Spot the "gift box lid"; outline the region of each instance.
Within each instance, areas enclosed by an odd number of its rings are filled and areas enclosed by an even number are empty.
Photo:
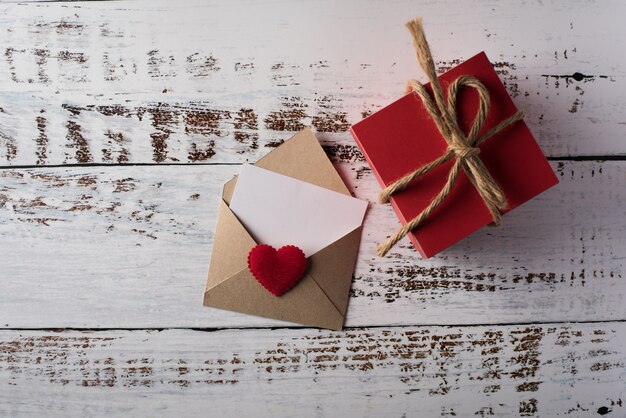
[[[447,144],[416,93],[411,92],[352,126],[351,133],[383,188],[405,175],[443,155],[447,149]],[[559,182],[556,176],[524,121],[519,121],[482,143],[480,157],[490,173],[505,193],[508,204],[504,214]],[[424,222],[407,235],[424,258],[434,255],[491,222],[492,218],[482,199],[462,170],[449,195]],[[518,111],[484,52],[482,52],[441,75],[439,80],[445,93],[450,82],[464,74],[476,76],[489,91],[491,107],[480,134],[485,133],[501,121]],[[391,203],[403,225],[419,214],[443,187],[454,158],[413,181],[406,189],[393,195]],[[478,94],[472,89],[466,88],[458,93],[457,107],[460,127],[468,133],[478,108]],[[393,233],[396,228],[390,224],[388,234]],[[431,91],[430,84],[425,84],[426,89]]]

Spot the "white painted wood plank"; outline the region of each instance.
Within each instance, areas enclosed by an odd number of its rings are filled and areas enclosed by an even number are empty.
[[[82,332],[0,331],[0,414],[13,417],[56,416],[281,416],[317,417],[324,416],[369,417],[394,416],[472,416],[584,417],[607,413],[611,416],[624,416],[626,326],[622,323],[444,328],[440,327],[359,329],[339,333],[309,330],[232,330],[205,332],[187,330]]]
[[[0,171],[0,327],[78,327],[99,328],[276,326],[282,323],[201,307],[221,185],[239,171],[239,166],[138,166],[130,167],[83,167]],[[346,325],[513,323],[555,321],[624,320],[626,312],[623,302],[626,295],[624,261],[626,253],[626,162],[554,162],[561,184],[506,216],[502,227],[486,228],[430,260],[421,260],[406,240],[386,258],[379,258],[374,252],[376,243],[397,228],[398,222],[390,207],[373,203],[367,214]],[[364,163],[336,165],[355,196],[374,202],[380,188]]]
[[[407,79],[421,76],[403,23],[418,12],[425,16],[428,34],[440,67],[444,69],[484,49],[491,58],[517,104],[528,112],[527,121],[549,156],[625,155],[626,122],[623,96],[626,56],[617,52],[626,30],[621,20],[626,4],[619,1],[528,2],[480,0],[461,10],[455,1],[351,1],[338,3],[328,0],[312,3],[293,2],[141,1],[0,4],[0,30],[3,50],[0,59],[0,165],[67,164],[79,162],[238,162],[254,160],[265,153],[265,146],[286,137],[306,124],[329,133],[326,144],[341,147],[348,159],[357,152],[346,128],[367,114],[399,96]]]

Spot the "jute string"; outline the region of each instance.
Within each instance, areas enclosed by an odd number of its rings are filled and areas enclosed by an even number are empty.
[[[478,145],[524,117],[524,113],[520,111],[502,121],[481,136],[478,135],[490,110],[490,98],[486,87],[474,76],[462,75],[449,84],[445,101],[441,86],[438,80],[432,55],[424,33],[421,18],[415,18],[406,24],[413,38],[413,43],[418,62],[430,81],[434,99],[418,80],[410,80],[407,86],[407,91],[414,91],[421,99],[425,108],[435,123],[440,133],[448,145],[446,153],[433,161],[422,166],[400,178],[388,186],[381,192],[380,199],[382,203],[388,202],[392,195],[404,189],[415,179],[425,174],[434,168],[454,158],[454,163],[449,171],[446,183],[425,209],[377,248],[377,253],[383,257],[395,244],[423,222],[447,197],[451,191],[462,169],[472,184],[477,190],[493,218],[495,226],[501,223],[500,211],[508,205],[503,191],[489,173],[479,156],[480,152]],[[478,109],[469,133],[465,134],[459,126],[456,107],[458,91],[463,87],[475,88],[479,96]]]

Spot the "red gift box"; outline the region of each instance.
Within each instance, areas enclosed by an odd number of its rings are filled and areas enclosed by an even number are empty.
[[[383,189],[413,170],[440,157],[447,152],[448,146],[418,95],[411,92],[351,127],[351,132]],[[507,212],[558,183],[556,176],[524,121],[518,121],[479,145],[481,159],[489,172],[506,196],[508,205],[501,213]],[[476,189],[462,170],[450,193],[425,221],[407,235],[424,259],[434,255],[491,222],[493,218]],[[472,75],[482,82],[489,92],[491,108],[479,135],[488,131],[500,122],[516,113],[517,109],[485,54],[480,53],[437,78],[446,92],[448,84],[462,75]],[[445,184],[454,159],[438,166],[412,182],[407,188],[392,196],[391,203],[401,222],[405,225],[425,208]],[[457,98],[459,125],[465,132],[469,131],[478,107],[479,98],[475,89],[461,89]],[[426,90],[432,91],[427,83]]]

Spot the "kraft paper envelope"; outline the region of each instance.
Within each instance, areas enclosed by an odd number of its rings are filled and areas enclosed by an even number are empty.
[[[275,297],[256,281],[248,269],[247,258],[249,251],[257,244],[229,207],[237,180],[237,176],[224,185],[217,223],[204,299],[205,306],[287,321],[316,327],[340,330],[345,319],[350,288],[361,236],[361,226],[319,251],[308,257],[306,274],[292,289],[279,297]],[[343,182],[310,129],[305,128],[257,162],[256,166],[350,196],[349,191]]]

